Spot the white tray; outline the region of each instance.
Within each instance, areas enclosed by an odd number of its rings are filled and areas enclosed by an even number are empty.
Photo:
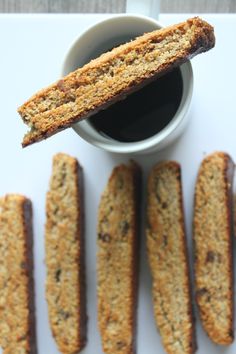
[[[101,15],[0,15],[0,41],[1,45],[0,68],[1,115],[0,146],[0,160],[1,172],[0,195],[12,192],[23,193],[32,199],[34,210],[34,245],[38,344],[39,354],[59,354],[49,328],[44,291],[45,274],[44,255],[45,194],[47,190],[51,171],[52,156],[58,152],[65,152],[77,157],[84,167],[86,196],[86,245],[88,312],[89,317],[88,328],[88,342],[83,354],[102,354],[96,318],[96,276],[95,265],[96,243],[96,215],[99,198],[113,166],[129,159],[121,155],[108,154],[93,147],[79,138],[71,128],[41,143],[22,150],[20,143],[26,128],[16,112],[16,108],[34,92],[57,79],[60,75],[60,70],[65,53],[76,36],[91,24],[109,16]],[[235,39],[236,29],[236,15],[202,15],[215,26],[216,40],[216,48],[205,54],[193,59],[194,79],[194,94],[190,112],[191,120],[183,136],[172,146],[163,152],[135,158],[143,167],[145,175],[153,164],[162,159],[175,159],[181,163],[188,238],[191,245],[191,228],[194,185],[199,164],[205,154],[218,150],[226,150],[236,161],[236,91],[235,87],[236,77],[235,63],[236,53]],[[159,336],[155,327],[152,308],[150,275],[147,265],[143,235],[138,323],[137,354],[164,354]],[[232,354],[236,352],[236,343],[228,348],[224,348],[213,345],[203,331],[197,319],[198,354],[218,354],[223,353]],[[176,23],[186,18],[190,15],[160,15],[160,21],[164,24]]]

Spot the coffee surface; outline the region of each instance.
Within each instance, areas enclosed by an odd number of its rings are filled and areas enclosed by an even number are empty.
[[[181,73],[179,68],[177,68],[172,71],[157,79],[145,87],[114,104],[105,110],[99,112],[90,118],[89,119],[90,122],[99,133],[105,136],[121,142],[134,142],[144,140],[160,132],[173,118],[180,104],[183,91],[183,82]]]

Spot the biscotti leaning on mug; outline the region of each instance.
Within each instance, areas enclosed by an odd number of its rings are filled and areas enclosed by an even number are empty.
[[[92,115],[140,88],[196,55],[209,50],[215,45],[214,29],[211,25],[196,16],[184,22],[145,34],[102,55],[53,84],[37,93],[17,110],[25,123],[31,128],[25,136],[22,143],[23,147],[44,139]]]

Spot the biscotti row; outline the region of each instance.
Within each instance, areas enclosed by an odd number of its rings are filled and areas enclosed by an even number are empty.
[[[140,211],[140,190],[141,168],[135,163],[131,161],[130,165],[120,165],[113,170],[100,202],[98,218],[98,319],[104,354],[132,354],[136,352],[135,345],[136,311],[138,289],[137,285],[139,258],[139,228],[138,222],[141,218]],[[148,255],[153,281],[153,295],[154,313],[166,352],[180,354],[195,353],[195,334],[190,287],[189,266],[184,225],[180,166],[175,162],[164,162],[154,167],[149,177],[148,184],[148,198],[147,213],[148,217],[147,240]]]
[[[152,292],[155,320],[160,333],[165,351],[169,354],[181,354],[194,353],[196,349],[195,332],[195,324],[192,307],[189,263],[186,238],[180,165],[172,160],[156,164],[150,172],[147,184],[147,216],[146,237],[148,258],[152,277]],[[136,174],[140,169],[132,163],[130,166],[122,165],[114,169],[101,199],[98,218],[98,317],[104,353],[125,354],[135,353],[135,342],[136,314],[134,310],[137,303],[137,282],[139,249],[139,234],[137,228],[137,218],[140,196],[137,189]],[[211,340],[217,344],[230,345],[234,339],[233,264],[232,221],[232,184],[234,165],[229,155],[222,152],[217,152],[203,159],[196,182],[195,193],[193,225],[194,259],[194,291],[203,327]]]
[[[82,170],[76,159],[64,154],[56,154],[53,160],[53,167],[49,192],[47,193],[46,204],[45,244],[47,273],[46,280],[46,297],[48,305],[49,320],[52,332],[60,352],[64,354],[74,354],[79,352],[84,346],[86,342],[86,330],[87,318],[86,313],[84,253],[84,219],[83,196],[83,181]],[[33,276],[33,246],[32,223],[32,206],[29,199],[21,195],[9,194],[0,199],[0,345],[3,349],[3,354],[37,354],[35,323],[34,283]]]
[[[121,354],[135,353],[136,312],[138,291],[139,257],[139,228],[141,197],[141,168],[133,162],[128,165],[120,165],[114,169],[101,198],[98,215],[98,252],[97,256],[98,290],[98,319],[104,353]],[[153,282],[153,303],[155,317],[166,353],[194,353],[196,347],[190,283],[189,268],[184,221],[181,175],[179,163],[168,161],[158,164],[151,170],[148,181],[147,216],[147,244],[148,256]],[[45,230],[47,275],[46,294],[51,328],[60,352],[70,354],[79,352],[84,346],[86,339],[86,324],[83,217],[83,194],[82,171],[76,159],[64,154],[57,154],[53,160],[53,168],[46,206],[47,217]],[[196,185],[194,215],[195,267],[195,285],[196,297],[203,325],[211,339],[219,344],[230,344],[233,340],[233,286],[231,221],[232,217],[231,195],[233,163],[229,156],[223,153],[215,153],[204,159],[200,169]],[[31,203],[27,198],[16,195],[9,195],[1,199],[0,224],[0,263],[2,267],[0,289],[0,343],[6,353],[36,353],[34,306]]]
[[[228,345],[232,343],[234,339],[233,251],[233,220],[232,189],[234,169],[234,163],[228,154],[221,152],[216,152],[206,157],[200,167],[195,188],[193,223],[194,262],[194,291],[202,324],[210,339],[217,344]],[[193,352],[194,348],[185,348],[183,341],[184,335],[179,331],[174,332],[177,323],[183,323],[182,330],[186,337],[189,329],[184,323],[185,317],[177,315],[176,306],[179,312],[184,301],[179,286],[184,279],[182,275],[178,278],[183,270],[188,274],[187,263],[177,252],[180,246],[184,255],[186,249],[184,243],[180,243],[179,235],[184,232],[184,213],[178,205],[181,199],[177,196],[181,196],[180,169],[174,162],[164,162],[154,167],[149,177],[148,186],[148,223],[147,240],[149,261],[153,279],[153,298],[156,321],[167,353],[188,353]],[[173,337],[178,341],[178,345],[171,347]],[[173,190],[174,182],[178,187]],[[173,192],[178,190],[177,195]]]

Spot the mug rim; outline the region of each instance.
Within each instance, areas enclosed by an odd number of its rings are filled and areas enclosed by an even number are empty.
[[[187,115],[190,106],[193,90],[193,72],[191,63],[188,59],[185,63],[179,66],[183,82],[183,91],[181,100],[178,108],[175,114],[168,124],[159,132],[143,140],[132,142],[120,142],[109,137],[107,138],[98,132],[86,119],[80,122],[75,123],[72,128],[79,136],[89,143],[97,147],[109,152],[126,154],[131,153],[144,153],[153,150],[158,150],[159,145],[165,141],[168,137],[174,133]],[[62,76],[66,76],[69,72],[67,68],[70,57],[77,47],[79,42],[97,28],[115,20],[126,19],[126,20],[131,19],[143,20],[160,28],[164,26],[160,22],[156,20],[143,15],[135,14],[117,14],[96,23],[90,26],[73,41],[65,57],[62,68]],[[184,81],[184,75],[188,75],[188,82]]]
[[[96,29],[96,28],[118,19],[128,18],[144,20],[155,25],[159,26],[160,28],[164,26],[158,21],[152,18],[148,17],[144,15],[136,14],[122,13],[124,14],[112,14],[107,18],[103,20],[101,20],[91,25],[86,29],[78,36],[73,40],[69,46],[66,54],[62,64],[61,75],[64,76],[70,73],[66,69],[67,63],[70,57],[78,44],[78,41],[82,40],[83,38],[84,37],[88,35],[91,31]]]

